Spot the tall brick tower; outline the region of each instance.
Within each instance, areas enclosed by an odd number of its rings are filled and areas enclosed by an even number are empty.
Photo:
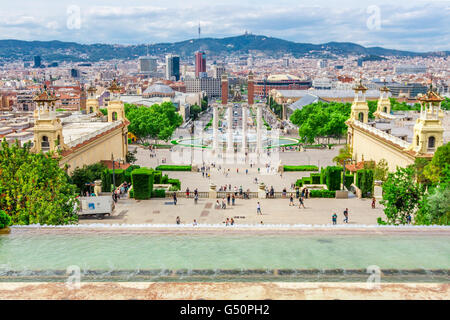
[[[254,77],[252,72],[251,70],[248,76],[248,103],[250,106],[254,104]]]
[[[222,100],[222,105],[227,105],[228,101],[228,78],[226,74],[223,74],[221,77],[221,82]]]

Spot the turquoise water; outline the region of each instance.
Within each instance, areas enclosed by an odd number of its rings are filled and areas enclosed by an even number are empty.
[[[264,148],[273,147],[281,147],[299,143],[297,139],[289,138],[282,138],[284,137],[277,138],[267,137],[262,140],[262,145]],[[203,147],[211,147],[212,143],[211,138],[207,139],[207,138],[203,139],[199,137],[192,137],[194,138],[189,138],[178,140],[177,143],[182,146]],[[256,146],[256,137],[250,136],[248,138],[248,146]],[[242,137],[238,135],[233,136],[233,140],[236,145],[241,145]],[[219,135],[219,145],[226,144],[227,140],[226,135]]]
[[[371,265],[376,265],[383,269],[399,269],[403,270],[418,269],[450,269],[450,242],[446,236],[402,236],[380,235],[357,236],[321,235],[316,236],[288,235],[175,235],[93,233],[85,234],[42,234],[22,232],[0,236],[0,272],[7,270],[65,270],[68,266],[76,265],[85,270],[148,270],[163,269],[172,270],[189,269],[204,270],[231,269],[246,270],[261,269],[265,270],[280,269],[364,269]]]

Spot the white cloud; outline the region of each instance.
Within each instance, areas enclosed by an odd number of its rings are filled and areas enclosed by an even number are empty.
[[[322,43],[333,41],[351,41],[367,46],[381,46],[389,48],[418,51],[441,50],[449,50],[450,36],[449,2],[433,2],[397,0],[394,6],[391,1],[380,1],[381,23],[381,30],[369,30],[366,24],[368,17],[366,10],[370,2],[365,4],[355,0],[347,0],[330,5],[323,1],[318,1],[314,5],[302,4],[298,1],[282,0],[275,2],[250,0],[245,2],[236,0],[210,1],[196,0],[188,4],[177,0],[173,1],[153,0],[151,7],[147,1],[139,0],[133,1],[128,5],[113,5],[119,1],[109,0],[80,0],[82,25],[80,30],[71,30],[58,26],[66,26],[66,7],[72,3],[62,0],[57,5],[47,8],[35,9],[23,5],[15,7],[11,4],[2,4],[0,16],[0,38],[15,38],[29,40],[51,40],[50,36],[62,41],[76,41],[84,43],[120,43],[125,44],[180,41],[196,37],[198,24],[200,20],[204,37],[218,37],[231,36],[242,33],[247,30],[252,32],[299,42]],[[16,0],[15,4],[23,2],[26,0]],[[3,6],[12,6],[9,11]]]

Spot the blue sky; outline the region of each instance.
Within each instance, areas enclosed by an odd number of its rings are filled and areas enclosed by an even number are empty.
[[[277,37],[298,42],[321,43],[332,41],[353,42],[366,46],[382,46],[388,48],[417,51],[450,50],[450,0],[440,1],[404,0],[388,1],[380,0],[376,1],[350,0],[331,1],[251,0],[244,1],[232,0],[195,0],[191,1],[133,0],[127,1],[107,0],[42,0],[18,0],[10,1],[2,0],[0,6],[0,39],[43,40],[75,41],[82,43],[100,43],[133,44],[180,41],[196,37],[199,21],[202,25],[202,37],[224,37],[242,34],[246,30],[255,34]]]

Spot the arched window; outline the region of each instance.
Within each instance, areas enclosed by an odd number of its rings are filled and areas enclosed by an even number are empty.
[[[113,112],[112,115],[112,120],[115,121],[117,120],[117,112]]]
[[[428,148],[429,150],[433,150],[435,147],[435,138],[434,136],[430,136],[428,139]]]
[[[387,107],[384,107],[384,113],[387,113]]]
[[[59,146],[61,143],[61,139],[59,134],[57,137],[56,146]]]
[[[49,140],[48,142],[48,137],[46,136],[42,136],[41,147],[42,150],[44,151],[48,151],[50,147]]]
[[[93,107],[90,107],[90,113],[93,113]]]
[[[358,116],[359,121],[362,122],[364,121],[364,113],[362,112],[360,112]]]
[[[416,139],[416,145],[419,146],[419,137],[417,134]]]

